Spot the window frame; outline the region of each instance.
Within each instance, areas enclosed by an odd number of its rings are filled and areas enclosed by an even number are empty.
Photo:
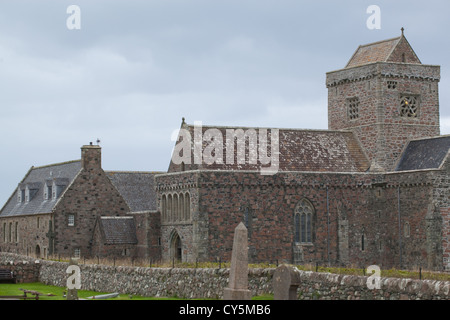
[[[298,202],[294,210],[294,243],[304,245],[310,245],[314,243],[314,227],[315,209],[311,202],[308,199],[304,198]],[[306,211],[307,208],[310,211]]]
[[[347,98],[347,116],[349,121],[354,121],[359,119],[359,109],[360,101],[358,97],[349,97],[351,98]]]
[[[68,219],[67,222],[67,226],[71,227],[75,226],[75,215],[73,214],[69,214],[67,218]]]
[[[403,93],[401,93],[399,98],[399,102],[398,111],[399,117],[405,119],[416,119],[420,118],[421,102],[421,96],[417,94]],[[414,107],[408,106],[409,107],[404,106],[407,105],[412,104],[411,100],[414,99]]]

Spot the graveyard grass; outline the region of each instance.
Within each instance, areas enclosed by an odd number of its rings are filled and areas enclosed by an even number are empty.
[[[33,283],[5,284],[0,284],[0,296],[12,295],[19,296],[23,296],[23,291],[19,289],[33,290],[37,291],[43,294],[53,294],[56,296],[39,296],[39,300],[67,300],[63,296],[64,292],[68,292],[66,288],[62,287],[47,285],[37,282]],[[158,297],[160,298],[152,297],[132,296],[128,294],[120,294],[118,297],[107,300],[151,300],[155,299],[164,300],[179,299],[174,297]],[[98,292],[83,290],[78,290],[78,297],[81,298],[87,298],[87,297],[110,293],[111,292]],[[30,297],[34,297],[34,295],[28,294],[26,295]]]
[[[67,300],[63,295],[64,292],[68,292],[66,288],[56,286],[46,285],[39,282],[33,283],[4,284],[0,284],[0,296],[22,296],[23,292],[22,289],[37,291],[43,294],[53,294],[56,296],[39,296],[39,300]],[[147,297],[125,294],[121,294],[117,297],[106,300],[186,300],[175,297]],[[92,296],[110,293],[111,292],[98,292],[83,290],[78,290],[78,298],[86,298]],[[254,300],[272,300],[274,295],[262,295],[251,298]],[[27,294],[27,296],[33,297],[35,295]],[[205,299],[196,299],[200,301]]]

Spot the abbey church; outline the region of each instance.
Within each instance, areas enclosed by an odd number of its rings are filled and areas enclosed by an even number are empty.
[[[81,160],[77,160],[31,168],[15,188],[0,212],[0,251],[47,257],[53,255],[87,257],[130,257],[159,260],[204,261],[230,261],[234,229],[242,221],[248,228],[249,262],[318,263],[322,264],[367,266],[375,264],[383,268],[409,268],[420,267],[436,270],[450,270],[450,135],[440,135],[439,96],[440,66],[421,63],[402,31],[399,37],[359,46],[344,68],[326,73],[326,87],[328,91],[328,130],[282,129],[229,127],[189,124],[183,119],[176,146],[184,146],[182,153],[175,147],[174,156],[168,160],[168,172],[137,172],[103,171],[101,164],[101,147],[90,144],[81,147]],[[276,171],[267,173],[263,170],[275,164]],[[254,156],[255,149],[258,156],[264,153],[269,162]],[[224,140],[211,139],[211,133]]]

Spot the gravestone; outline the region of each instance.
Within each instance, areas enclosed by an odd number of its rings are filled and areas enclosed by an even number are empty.
[[[224,290],[224,300],[251,300],[251,292],[248,288],[248,230],[242,222],[235,228],[234,240],[233,243],[231,265],[229,279],[229,287]]]
[[[78,260],[76,259],[72,259],[71,257],[70,261],[69,266],[66,271],[66,273],[70,275],[67,279],[67,288],[68,288],[66,300],[78,300],[78,291],[81,287],[81,280],[80,269],[78,265]]]
[[[295,267],[286,265],[280,265],[275,271],[273,276],[273,280],[274,300],[298,300],[297,291],[298,287],[300,284],[300,276],[297,269]]]

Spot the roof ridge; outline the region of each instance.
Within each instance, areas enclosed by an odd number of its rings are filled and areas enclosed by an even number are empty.
[[[74,160],[62,162],[51,164],[40,166],[35,166],[37,167],[33,166],[32,168],[33,170],[36,169],[46,168],[49,167],[62,165],[67,164],[78,162],[81,162],[81,159],[77,160]]]
[[[364,44],[365,45],[360,45],[359,48],[364,47],[365,47],[378,44],[386,42],[388,42],[396,40],[399,40],[403,37],[401,36],[393,38],[392,38],[378,41],[370,43]]]
[[[349,133],[352,131],[346,130],[338,130],[322,129],[318,129],[296,128],[283,128],[277,127],[279,128],[273,127],[262,127],[234,126],[225,126],[217,125],[219,126],[211,125],[201,125],[202,128],[207,128],[228,129],[275,129],[287,131],[287,130],[292,131],[304,131],[315,132],[336,133]],[[195,127],[195,125],[187,124],[188,127]]]

